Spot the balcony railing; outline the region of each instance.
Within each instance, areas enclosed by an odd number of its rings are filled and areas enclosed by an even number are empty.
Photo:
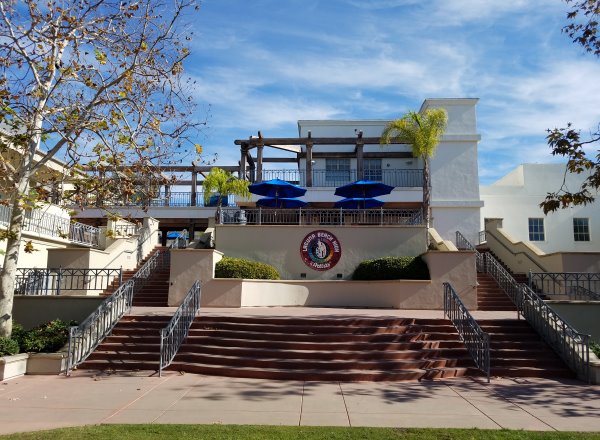
[[[15,278],[15,295],[60,295],[66,293],[72,294],[76,293],[85,294],[93,293],[98,294],[105,290],[116,281],[120,286],[122,279],[122,272],[121,268],[104,268],[100,269],[84,268],[18,268]]]
[[[538,272],[540,273],[529,272],[528,280],[528,284],[531,289],[550,299],[559,296],[566,296],[571,300],[583,300],[600,301],[600,273],[560,273]]]
[[[25,210],[25,218],[23,224],[23,231],[41,234],[52,237],[67,239],[74,243],[86,246],[97,247],[99,242],[99,229],[88,225],[77,222],[72,222],[71,219],[48,213],[41,209]],[[8,227],[10,221],[12,208],[5,206],[0,206],[0,226]]]
[[[421,210],[415,209],[332,209],[267,209],[258,208],[254,209],[222,208],[219,212],[218,218],[219,224],[282,225],[388,225],[419,225],[423,223]]]
[[[423,169],[382,169],[380,170],[365,170],[363,174],[362,179],[381,182],[391,186],[403,188],[418,187],[422,187],[423,181]],[[359,179],[358,171],[355,169],[341,171],[319,170],[312,170],[312,187],[338,187],[350,183]],[[288,170],[263,170],[262,175],[262,180],[264,181],[276,178],[306,187],[307,186],[306,171],[290,169]]]

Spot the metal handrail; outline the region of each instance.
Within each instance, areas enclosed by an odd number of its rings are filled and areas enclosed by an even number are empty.
[[[93,247],[98,247],[100,233],[99,228],[77,222],[71,221],[71,219],[51,214],[39,209],[25,210],[23,225],[23,231],[32,232],[58,238],[67,239],[73,243]],[[0,225],[8,226],[10,223],[12,208],[7,206],[0,205]]]
[[[589,353],[591,336],[579,332],[569,324],[532,290],[525,284],[520,284],[522,302],[521,300],[522,313],[527,322],[534,328],[543,339],[581,379],[590,382],[590,357]]]
[[[242,210],[238,208],[221,208],[218,213],[218,224],[249,224],[253,225],[274,224],[319,225],[351,225],[355,224],[364,225],[423,225],[421,209],[346,209],[342,208],[336,209],[317,209],[309,208],[289,209],[255,208]]]
[[[69,375],[71,370],[84,361],[112,330],[121,317],[131,309],[134,295],[144,286],[156,269],[163,267],[169,260],[169,251],[160,250],[153,254],[148,260],[132,277],[110,296],[84,321],[78,326],[69,329],[68,357],[65,374]]]
[[[485,272],[491,275],[510,298],[516,306],[518,316],[523,316],[542,338],[565,362],[568,366],[584,380],[590,381],[589,351],[590,336],[580,333],[563,319],[553,310],[527,285],[523,283],[517,283],[510,273],[489,253],[484,253],[484,264]]]
[[[72,369],[73,369],[87,358],[112,330],[114,326],[122,316],[130,310],[134,293],[134,281],[130,280],[120,286],[118,290],[101,303],[99,307],[78,326],[69,327],[69,336],[66,369],[65,374],[69,375]]]
[[[491,275],[500,287],[514,303],[517,309],[517,315],[522,314],[522,294],[520,285],[508,271],[490,254],[484,254],[485,260],[485,272]]]
[[[583,299],[596,301],[600,300],[600,273],[586,272],[565,272],[561,273],[553,272],[532,272],[530,271],[528,275],[528,286],[533,290],[547,296],[565,295],[572,299]]]
[[[444,315],[448,317],[455,327],[460,337],[474,361],[478,369],[482,371],[486,376],[489,383],[490,379],[490,335],[483,331],[477,322],[470,313],[450,283],[443,283],[444,289]]]
[[[200,307],[201,297],[201,283],[197,279],[186,295],[183,301],[171,319],[168,325],[160,330],[161,340],[160,349],[159,376],[162,376],[162,370],[171,364],[181,345],[189,334],[189,330]]]
[[[17,272],[15,276],[15,295],[59,295],[64,291],[105,291],[112,283],[117,278],[120,286],[122,279],[122,268],[27,268],[17,268]]]
[[[466,238],[463,234],[456,230],[456,245],[458,249],[469,250],[474,251],[476,255],[476,270],[480,273],[485,272],[485,261],[482,253],[479,252]]]
[[[128,223],[119,223],[113,226],[112,229],[117,236],[125,237],[126,236],[132,236],[137,234],[140,228],[140,226],[136,224],[127,222]]]

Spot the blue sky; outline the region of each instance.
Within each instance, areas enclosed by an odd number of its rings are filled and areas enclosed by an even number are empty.
[[[297,136],[297,119],[396,119],[408,110],[418,110],[425,98],[471,97],[480,98],[478,106],[478,127],[483,139],[479,145],[479,167],[481,184],[489,184],[522,162],[555,162],[545,141],[545,130],[571,122],[585,132],[595,129],[600,118],[600,60],[584,53],[562,33],[567,7],[560,0],[203,0],[199,11],[193,19],[195,37],[186,69],[197,81],[195,96],[201,107],[200,118],[208,108],[208,126],[201,141],[206,153],[218,153],[220,165],[233,165],[239,160],[239,150],[232,141],[254,135],[260,129],[265,137]]]

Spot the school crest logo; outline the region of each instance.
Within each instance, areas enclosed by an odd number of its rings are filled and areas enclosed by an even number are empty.
[[[309,267],[318,271],[324,271],[333,268],[338,262],[341,256],[341,246],[335,235],[325,230],[318,230],[310,233],[302,240],[300,251],[303,262]]]

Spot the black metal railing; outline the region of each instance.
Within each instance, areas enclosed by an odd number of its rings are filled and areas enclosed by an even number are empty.
[[[549,298],[560,296],[566,296],[571,300],[585,300],[600,301],[600,273],[584,272],[559,273],[551,272],[532,272],[530,271],[528,275],[528,285],[532,290]]]
[[[582,380],[589,381],[590,377],[589,353],[591,336],[579,332],[569,324],[532,290],[525,284],[521,284],[521,313],[527,321],[537,332],[542,338]]]
[[[123,237],[127,237],[132,236],[137,234],[140,228],[140,226],[133,223],[118,223],[111,228],[115,235]]]
[[[70,221],[71,219],[51,214],[39,209],[25,210],[23,226],[23,231],[41,234],[53,237],[67,239],[74,243],[87,246],[97,247],[99,242],[99,229],[82,223]],[[6,206],[0,205],[0,225],[7,227],[10,222],[12,208]]]
[[[460,337],[474,361],[478,369],[482,371],[486,376],[489,383],[490,378],[490,339],[488,334],[484,332],[465,306],[458,295],[450,284],[446,282],[443,283],[444,289],[444,314],[448,317],[455,327]]]
[[[338,187],[350,183],[359,179],[370,180],[384,183],[391,186],[401,188],[422,187],[423,183],[423,169],[388,169],[364,170],[362,177],[359,177],[358,169],[334,170],[313,169],[312,174],[312,187]],[[308,183],[306,170],[294,169],[282,169],[278,170],[262,170],[262,181],[270,180],[276,178],[302,186],[307,186]]]
[[[421,210],[415,209],[342,209],[287,209],[255,208],[242,210],[238,208],[221,208],[218,217],[219,224],[236,224],[269,225],[281,224],[286,225],[292,224],[299,225],[418,225],[423,225]]]
[[[103,268],[99,269],[89,268],[17,268],[15,279],[15,295],[61,295],[61,293],[79,291],[83,294],[91,292],[99,293],[105,290],[117,281],[120,286],[122,279],[122,268]]]
[[[478,252],[476,248],[463,236],[463,234],[456,230],[456,245],[458,249],[463,250],[471,250],[475,252],[476,256],[476,268],[477,272],[485,272],[485,261],[482,253]]]
[[[69,336],[66,369],[65,374],[69,375],[72,369],[74,368],[87,358],[112,330],[114,326],[122,316],[130,310],[134,293],[134,281],[130,280],[119,286],[121,287],[110,296],[87,318],[78,326],[70,327]]]
[[[524,283],[517,283],[513,276],[489,253],[484,253],[484,272],[491,275],[506,294],[511,298],[517,309],[518,316],[523,316],[526,320],[536,331],[540,336],[565,362],[581,379],[589,381],[590,377],[589,356],[589,350],[590,336],[580,333],[563,319],[545,303],[542,298]]]
[[[163,369],[170,365],[177,353],[181,345],[188,335],[191,326],[200,307],[201,299],[201,283],[197,279],[186,295],[182,303],[177,310],[166,327],[161,330],[160,358],[159,365],[159,376],[161,376]]]
[[[69,375],[71,370],[83,362],[112,330],[121,317],[131,309],[134,295],[145,285],[154,272],[168,264],[170,255],[168,251],[159,250],[149,258],[147,262],[137,271],[131,279],[126,282],[115,292],[110,296],[87,318],[78,326],[70,327],[66,370],[65,374]]]
[[[522,302],[521,290],[521,286],[514,278],[511,273],[506,270],[491,254],[487,253],[482,255],[485,259],[485,272],[491,275],[500,287],[509,297],[516,306],[518,315],[518,317],[522,310],[521,300]]]

